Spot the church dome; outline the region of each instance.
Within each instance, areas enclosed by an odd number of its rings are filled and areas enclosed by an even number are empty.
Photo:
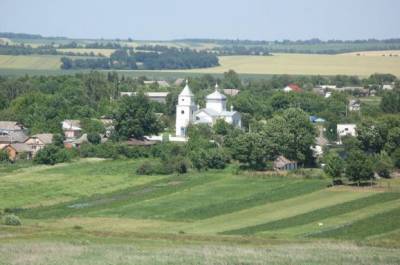
[[[206,97],[206,100],[226,100],[226,96],[219,92],[218,87],[218,85],[216,85],[216,88],[214,92],[210,94]]]
[[[192,97],[194,96],[190,89],[188,85],[188,81],[186,81],[186,85],[179,95],[179,96],[183,96]]]

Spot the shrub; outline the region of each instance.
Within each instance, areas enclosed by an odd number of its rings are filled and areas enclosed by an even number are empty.
[[[101,138],[99,134],[97,133],[88,133],[87,136],[87,141],[88,139],[89,143],[94,144],[96,145],[101,143]]]
[[[15,226],[20,226],[22,224],[20,218],[17,216],[13,214],[9,214],[4,216],[3,221],[4,225]]]
[[[381,177],[386,178],[390,178],[390,174],[394,166],[392,160],[389,155],[385,152],[384,151],[379,154],[375,155],[374,167],[374,171]]]
[[[212,149],[208,151],[207,158],[207,165],[209,168],[216,169],[224,169],[226,165],[226,163],[230,161],[229,157],[223,150],[219,149]]]
[[[71,155],[68,151],[63,148],[60,148],[54,145],[49,145],[43,148],[44,149],[39,150],[34,159],[34,162],[38,164],[42,164],[53,165],[57,163],[67,162],[71,160]]]
[[[0,162],[5,162],[9,161],[9,157],[7,151],[5,150],[0,150]]]
[[[150,162],[146,161],[147,162],[144,162],[137,168],[136,173],[140,175],[150,175],[155,173],[155,169],[154,165]]]

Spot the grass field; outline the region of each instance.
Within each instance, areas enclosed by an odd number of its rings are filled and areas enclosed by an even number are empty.
[[[385,50],[381,51],[367,51],[355,52],[340,54],[338,55],[349,56],[347,55],[358,56],[390,56],[400,56],[400,51],[398,50]]]
[[[330,181],[323,178],[309,179],[297,177],[267,176],[256,176],[244,173],[238,175],[232,174],[229,168],[223,171],[193,172],[183,175],[157,176],[139,176],[134,173],[141,160],[118,160],[85,159],[72,163],[53,166],[35,166],[29,163],[0,167],[0,209],[11,208],[21,217],[23,224],[20,228],[0,225],[0,264],[221,264],[265,264],[266,260],[273,264],[361,264],[400,264],[399,248],[400,230],[400,196],[398,180],[390,180],[391,188],[387,188],[387,181],[380,182],[380,188],[340,189],[326,188]]]
[[[224,56],[219,58],[221,65],[217,67],[200,69],[183,70],[147,71],[120,71],[122,74],[134,76],[146,75],[158,77],[171,76],[178,77],[188,75],[196,75],[208,73],[213,74],[222,74],[228,70],[232,69],[241,74],[248,75],[251,77],[262,77],[277,74],[304,75],[334,75],[338,74],[349,75],[368,76],[374,73],[390,73],[400,77],[400,57],[378,56],[355,56],[350,54],[340,55],[322,55],[300,54],[276,54],[273,56]],[[63,74],[74,73],[69,71],[63,71],[59,69],[60,64],[59,60],[60,56],[16,56],[0,55],[0,74],[6,75],[33,74]],[[96,52],[108,55],[113,50],[107,49],[101,49]],[[93,51],[93,49],[66,49],[73,51]]]

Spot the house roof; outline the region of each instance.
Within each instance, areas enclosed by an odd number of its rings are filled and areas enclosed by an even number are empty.
[[[179,86],[185,81],[183,78],[179,78],[175,80],[177,81],[174,82],[174,85]]]
[[[223,89],[224,94],[231,96],[236,96],[240,91],[241,90],[235,89]]]
[[[150,85],[156,83],[160,86],[163,87],[169,87],[169,83],[167,81],[163,80],[155,81],[156,80],[152,80],[148,81],[144,81],[145,86],[146,85]]]
[[[16,151],[20,153],[21,152],[32,152],[32,150],[31,146],[30,146],[25,143],[13,143],[8,146],[10,146],[16,150]]]
[[[21,143],[25,142],[28,137],[25,133],[24,131],[20,130],[16,131],[10,131],[6,132],[6,135],[0,135],[0,143],[14,143],[18,142]]]
[[[284,89],[287,90],[286,88],[290,88],[291,91],[296,92],[302,92],[303,90],[296,84],[290,84]]]
[[[80,125],[80,121],[78,120],[65,120],[62,122],[62,126],[63,130],[81,130]]]
[[[289,164],[296,163],[296,161],[292,161],[281,155],[276,158],[274,162],[274,166],[279,168],[284,167],[284,166]]]
[[[42,143],[47,144],[51,144],[53,141],[53,134],[47,133],[43,133],[41,134],[37,134],[30,137],[33,138],[38,138]]]
[[[130,145],[139,146],[146,146],[153,145],[157,143],[156,141],[146,140],[148,139],[141,140],[132,138],[127,141],[126,140],[126,144]]]
[[[23,126],[19,123],[15,121],[0,121],[0,131],[2,130],[9,131],[22,130],[23,128]]]
[[[166,97],[168,96],[169,92],[146,92],[145,95],[149,97]]]

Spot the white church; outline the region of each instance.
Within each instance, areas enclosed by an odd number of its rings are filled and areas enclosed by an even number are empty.
[[[226,103],[227,99],[226,96],[219,92],[217,84],[215,88],[215,91],[206,97],[206,108],[200,109],[198,105],[196,107],[194,100],[194,96],[190,89],[187,80],[186,85],[178,97],[178,103],[176,107],[176,136],[181,137],[186,137],[188,124],[207,124],[211,126],[219,119],[223,119],[228,123],[240,128],[241,126],[241,116],[239,112],[233,110],[232,106],[229,112],[226,108]]]

